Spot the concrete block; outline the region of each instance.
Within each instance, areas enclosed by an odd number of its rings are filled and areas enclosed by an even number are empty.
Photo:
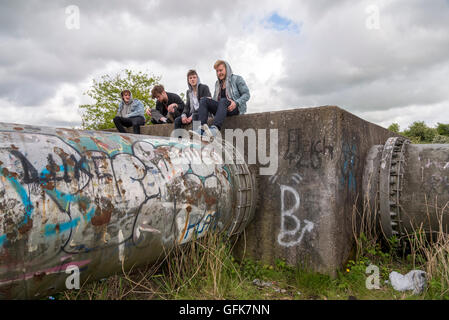
[[[364,170],[365,158],[370,148],[375,145],[384,144],[387,139],[395,134],[382,127],[368,122],[336,106],[317,107],[249,114],[231,117],[226,119],[222,132],[226,129],[268,129],[278,129],[277,155],[278,159],[278,169],[273,175],[258,175],[259,189],[259,201],[255,216],[236,245],[236,254],[241,257],[245,256],[271,264],[277,259],[285,259],[290,265],[303,264],[316,271],[336,276],[336,270],[346,264],[353,246],[352,216],[354,206],[360,210],[362,206],[362,178]],[[173,124],[144,126],[141,133],[156,136],[169,136],[173,128]],[[257,162],[253,167],[257,173],[262,166]]]

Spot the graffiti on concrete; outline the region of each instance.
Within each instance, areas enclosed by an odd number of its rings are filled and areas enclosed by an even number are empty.
[[[449,176],[443,176],[435,174],[433,175],[432,175],[428,181],[425,181],[422,185],[423,190],[428,190],[429,193],[438,195],[439,194],[449,194]]]
[[[320,169],[323,161],[323,157],[327,156],[333,159],[333,153],[334,149],[332,145],[326,144],[326,139],[325,137],[312,140],[305,139],[302,137],[300,129],[288,129],[288,141],[286,153],[284,155],[284,160],[288,160],[290,165],[294,165],[298,169],[305,168]]]
[[[359,165],[359,157],[357,153],[357,145],[354,143],[350,144],[343,141],[342,147],[341,158],[341,173],[340,182],[348,191],[355,192],[357,187],[356,180],[356,171]]]
[[[201,164],[187,161],[179,161],[173,166],[174,159],[187,155],[194,157],[202,150],[193,143],[175,143],[168,140],[151,138],[131,139],[126,135],[70,130],[60,130],[55,133],[39,132],[41,128],[33,128],[34,132],[23,132],[21,126],[0,131],[0,237],[0,254],[4,264],[13,265],[26,261],[30,265],[43,264],[58,255],[64,256],[95,251],[110,247],[117,248],[117,261],[124,261],[127,247],[147,247],[155,241],[165,244],[186,242],[195,237],[201,237],[211,228],[220,228],[219,215],[231,208],[227,196],[232,186],[229,169],[226,165],[214,163],[215,155],[210,152],[201,155],[212,159]],[[14,252],[17,248],[25,248],[21,253]]]
[[[427,193],[432,194],[438,195],[449,194],[449,162],[443,161],[432,160],[428,158],[427,159],[419,157],[421,164],[421,189],[426,191]],[[449,157],[446,159],[449,160]]]
[[[280,245],[284,247],[291,247],[300,244],[303,239],[306,232],[311,232],[315,226],[314,223],[306,219],[301,220],[296,216],[300,210],[300,205],[301,201],[299,193],[294,187],[282,184],[278,184],[280,188],[281,196],[281,225],[277,240]],[[295,184],[299,184],[302,178],[299,174],[294,174],[291,179]],[[269,182],[275,183],[277,176],[276,176]]]
[[[449,168],[449,162],[443,162],[437,161],[430,159],[426,159],[428,160],[424,160],[424,164],[423,168],[433,168],[441,170],[448,170]],[[419,158],[419,159],[421,162],[423,161]]]

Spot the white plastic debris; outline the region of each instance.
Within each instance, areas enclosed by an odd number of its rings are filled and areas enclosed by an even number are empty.
[[[259,287],[271,287],[275,292],[282,293],[286,293],[287,291],[288,290],[282,289],[274,285],[276,283],[274,282],[270,282],[262,281],[258,279],[254,279],[253,282],[253,284]]]
[[[270,287],[274,284],[273,283],[259,280],[260,279],[254,279],[253,282],[254,285],[261,287]]]
[[[413,270],[405,275],[399,273],[394,271],[390,273],[389,278],[391,284],[395,290],[400,291],[413,290],[413,294],[420,294],[424,289],[426,285],[426,272],[419,270]]]

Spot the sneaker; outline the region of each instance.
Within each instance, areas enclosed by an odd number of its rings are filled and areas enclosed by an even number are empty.
[[[208,129],[210,129],[210,134],[212,137],[216,137],[218,132],[221,131],[217,128],[219,127],[217,127],[213,125],[214,126],[212,126]]]
[[[209,127],[206,125],[203,126],[205,132],[209,137],[213,137],[215,138],[220,130],[214,125],[213,125],[210,127]]]

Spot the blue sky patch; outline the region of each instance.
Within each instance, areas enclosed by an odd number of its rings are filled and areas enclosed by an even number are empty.
[[[289,19],[281,16],[276,12],[274,12],[267,18],[263,21],[265,28],[274,29],[278,31],[287,31],[295,33],[300,33],[300,26]]]

